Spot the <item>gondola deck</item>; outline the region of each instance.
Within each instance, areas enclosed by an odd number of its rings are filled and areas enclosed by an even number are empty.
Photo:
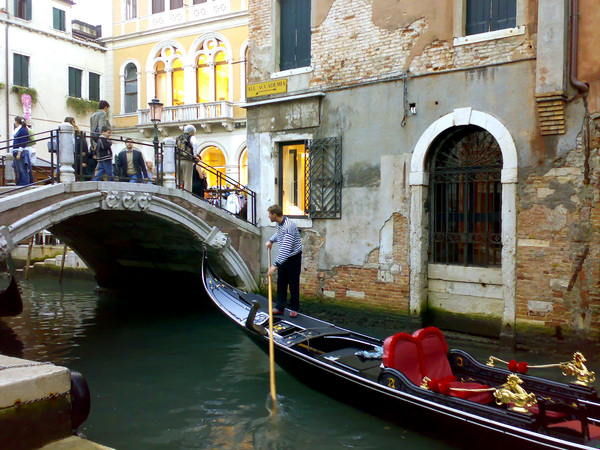
[[[542,411],[533,408],[525,413],[516,411],[509,405],[499,405],[487,398],[479,403],[462,397],[479,394],[465,389],[464,396],[460,386],[504,386],[512,372],[508,370],[481,364],[464,351],[453,349],[443,356],[457,380],[451,396],[425,388],[410,380],[411,374],[389,367],[383,367],[380,354],[385,344],[382,340],[351,331],[303,314],[291,319],[287,313],[282,316],[274,316],[274,340],[276,362],[284,369],[301,380],[330,394],[352,395],[355,404],[369,406],[377,405],[391,415],[402,420],[404,408],[415,408],[422,413],[450,419],[467,426],[498,433],[501,437],[547,448],[561,448],[578,449],[600,447],[600,440],[583,436],[564,435],[542,423],[540,416],[555,403],[567,405],[577,403],[582,411],[587,408],[590,424],[585,429],[600,431],[600,406],[596,391],[592,387],[568,384],[522,374],[519,380],[525,390],[540,399]],[[212,272],[205,257],[203,273],[204,285],[209,296],[222,311],[242,328],[245,333],[266,352],[268,347],[268,301],[262,296],[241,291],[223,282]],[[405,340],[410,343],[419,339],[406,335]],[[479,397],[489,395],[482,392]]]

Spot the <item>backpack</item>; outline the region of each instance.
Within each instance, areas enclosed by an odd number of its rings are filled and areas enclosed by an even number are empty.
[[[34,134],[32,130],[29,128],[27,128],[28,133],[29,135],[27,147],[33,147],[36,143],[36,139]]]
[[[183,134],[178,136],[176,140],[175,148],[176,148],[179,155],[180,159],[187,160],[193,160],[192,155],[193,150],[192,146],[189,141],[189,135]]]

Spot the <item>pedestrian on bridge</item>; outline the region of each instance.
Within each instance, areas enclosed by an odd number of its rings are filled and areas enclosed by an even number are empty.
[[[134,148],[134,144],[132,138],[127,138],[125,142],[127,147],[118,154],[116,163],[119,180],[127,181],[131,183],[136,183],[140,182],[144,179],[148,179],[148,175],[145,162],[142,153],[138,149]]]
[[[26,120],[20,116],[16,116],[15,120],[13,136],[13,166],[17,180],[16,184],[19,186],[24,186],[32,183],[31,170],[31,165],[29,152],[27,148],[29,144],[30,136],[27,127]]]
[[[97,142],[96,151],[96,158],[98,163],[95,175],[91,181],[98,181],[103,180],[104,176],[106,176],[108,181],[114,181],[113,162],[113,155],[111,147],[112,142],[109,138],[112,130],[106,125],[102,128],[100,136]]]
[[[268,269],[267,276],[272,276],[277,269],[278,271],[277,286],[277,296],[276,305],[271,312],[275,315],[280,315],[284,314],[287,298],[288,286],[290,293],[290,317],[294,318],[297,317],[299,309],[299,294],[301,267],[302,249],[301,240],[297,226],[291,219],[283,216],[282,208],[278,205],[273,205],[268,208],[269,220],[276,223],[276,233],[267,241],[266,246],[270,251],[274,242],[278,242],[279,246],[278,254],[274,264]]]

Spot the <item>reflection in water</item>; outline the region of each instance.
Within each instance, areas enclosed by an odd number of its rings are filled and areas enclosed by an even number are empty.
[[[121,450],[156,449],[314,449],[451,448],[376,418],[333,400],[304,386],[281,370],[277,370],[277,390],[280,402],[278,421],[268,418],[269,388],[268,359],[241,331],[201,296],[175,292],[168,298],[99,297],[93,292],[94,284],[86,281],[65,281],[61,289],[54,277],[21,281],[25,309],[23,315],[0,322],[0,347],[3,352],[14,351],[29,359],[65,365],[84,374],[92,391],[92,411],[81,431],[93,441]],[[24,348],[9,348],[19,342]]]

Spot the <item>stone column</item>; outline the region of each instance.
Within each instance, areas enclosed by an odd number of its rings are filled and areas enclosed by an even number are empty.
[[[16,176],[13,165],[14,158],[9,148],[9,153],[5,157],[5,177],[7,186],[16,186]]]
[[[59,127],[59,147],[58,158],[60,166],[60,181],[63,183],[75,182],[75,171],[73,167],[74,161],[74,128],[71,124],[64,122]]]
[[[166,138],[163,142],[163,167],[164,179],[163,186],[169,188],[176,188],[175,172],[176,168],[175,161],[175,140],[172,138]]]
[[[428,291],[428,281],[427,258],[429,241],[428,240],[428,232],[429,228],[428,219],[426,212],[426,204],[428,196],[428,178],[426,173],[411,173],[411,203],[410,244],[410,294],[409,313],[411,322],[420,322],[422,314],[427,307]]]

